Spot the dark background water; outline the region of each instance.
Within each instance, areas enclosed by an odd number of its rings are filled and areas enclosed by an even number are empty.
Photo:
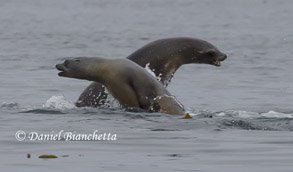
[[[1,164],[6,169],[30,169],[55,170],[64,167],[76,172],[80,169],[110,171],[148,171],[152,170],[167,171],[288,171],[292,171],[292,125],[293,79],[292,74],[293,34],[292,29],[293,5],[290,0],[275,1],[271,0],[250,0],[246,1],[236,0],[194,0],[175,1],[155,0],[140,1],[130,0],[122,1],[102,0],[98,1],[58,0],[47,1],[43,0],[0,0],[0,87],[1,157]],[[159,114],[149,114],[137,112],[126,112],[122,110],[78,109],[71,106],[89,82],[78,80],[58,77],[54,66],[68,57],[83,56],[98,56],[108,58],[123,58],[142,46],[156,39],[178,36],[194,37],[206,40],[214,44],[223,52],[228,53],[228,58],[220,68],[207,65],[191,64],[180,67],[168,88],[195,117],[190,120],[180,120],[176,117]],[[18,141],[13,137],[17,130],[44,132],[64,130],[91,133],[96,129],[117,133],[119,140],[111,142],[48,142]],[[38,155],[47,153],[70,156],[54,160],[44,161],[37,158]],[[26,153],[32,153],[33,158],[26,159]]]

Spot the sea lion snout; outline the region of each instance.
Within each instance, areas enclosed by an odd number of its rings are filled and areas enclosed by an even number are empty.
[[[68,72],[69,72],[69,68],[70,60],[65,60],[64,63],[60,64],[57,64],[56,67],[60,72],[61,70],[61,72],[57,74],[60,76],[66,77]]]
[[[225,60],[227,57],[227,55],[226,54],[222,54],[222,55],[217,57],[213,60],[211,64],[216,66],[219,67],[221,66],[221,62]]]
[[[68,70],[65,65],[64,63],[62,64],[58,64],[57,63],[56,68],[60,71],[62,72],[58,73],[59,76],[65,76],[66,71]]]
[[[70,59],[72,60],[69,59],[67,60],[65,60],[64,63],[60,64],[57,64],[56,67],[58,70],[63,71],[63,72],[68,71],[73,64],[74,63],[78,63],[81,61],[78,59]]]
[[[226,56],[228,55],[224,54],[218,58],[219,61],[223,61],[228,57]]]

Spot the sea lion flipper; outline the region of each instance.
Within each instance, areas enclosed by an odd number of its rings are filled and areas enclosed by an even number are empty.
[[[140,88],[143,88],[136,85],[137,83],[129,81],[131,82],[127,83],[130,85],[128,86],[132,88],[130,89],[132,89],[134,93],[140,108],[143,109],[148,109],[150,106],[151,105],[149,100],[147,99],[150,97],[146,96],[145,95],[145,91],[144,91]]]
[[[185,114],[185,111],[183,105],[173,96],[167,95],[163,95],[165,96],[160,96],[156,98],[159,104],[161,110],[165,113],[170,114],[176,114],[174,115],[182,114],[180,115]]]
[[[117,87],[113,87],[113,85],[111,87],[109,91],[112,92],[113,97],[115,98],[120,97],[119,100],[120,104],[125,107],[140,107],[139,101],[137,99],[136,93],[134,89],[127,83],[119,83],[119,81],[118,80],[116,84],[113,84],[118,86]],[[126,96],[119,96],[117,95],[121,95],[122,94]],[[112,88],[114,89],[111,89]]]

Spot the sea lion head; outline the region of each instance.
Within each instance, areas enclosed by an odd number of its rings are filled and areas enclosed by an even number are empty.
[[[219,67],[221,66],[221,62],[225,60],[227,57],[227,55],[223,53],[222,54],[219,50],[215,49],[210,49],[206,51],[203,51],[199,52],[199,55],[197,55],[197,59],[198,63],[202,63],[209,64]]]
[[[203,40],[195,40],[199,42],[195,42],[194,49],[193,48],[194,53],[194,57],[192,58],[195,63],[211,64],[212,65],[219,67],[221,66],[221,62],[225,60],[227,57],[227,55],[223,53],[215,47],[215,46],[208,42]]]
[[[76,58],[65,60],[65,62],[61,64],[57,64],[56,67],[61,72],[57,74],[62,77],[66,77],[73,78],[81,79],[92,80],[94,76],[95,70],[96,72],[98,62],[104,61],[102,60],[104,59],[95,58],[83,57],[80,57]]]

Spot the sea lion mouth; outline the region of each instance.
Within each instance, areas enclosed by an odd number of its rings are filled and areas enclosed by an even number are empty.
[[[218,67],[222,66],[221,65],[221,62],[219,60],[216,60],[212,61],[212,64]]]
[[[212,61],[212,65],[214,65],[218,67],[222,66],[221,65],[221,62],[225,60],[227,57],[228,56],[224,54],[224,55],[220,57],[215,59]]]
[[[59,76],[65,76],[65,75],[68,70],[68,68],[63,64],[58,64],[57,63],[56,68],[60,71],[62,72],[58,73]]]

